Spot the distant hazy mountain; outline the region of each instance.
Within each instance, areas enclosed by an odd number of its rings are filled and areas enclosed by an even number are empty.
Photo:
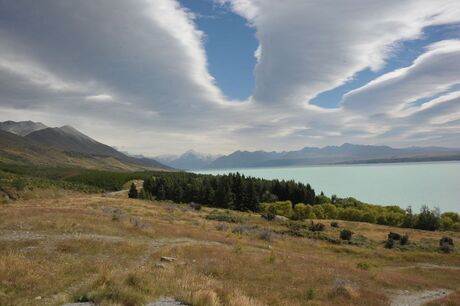
[[[87,136],[75,129],[69,126],[65,126],[58,128],[49,128],[45,126],[45,128],[34,131],[23,137],[0,129],[0,161],[39,164],[83,166],[81,167],[112,169],[131,170],[154,169],[172,169],[152,159],[146,158],[137,158],[126,155],[107,145],[101,143]],[[26,125],[30,127],[40,125],[33,123]],[[12,125],[3,123],[0,126],[10,126]]]
[[[320,148],[314,147],[306,147],[300,150],[283,152],[273,152],[257,151],[253,152],[243,151],[237,151],[229,155],[218,158],[206,168],[222,168],[259,167],[289,166],[323,164],[352,163],[393,162],[427,161],[434,160],[460,160],[460,149],[445,148],[439,147],[422,147],[394,148],[387,146],[357,145],[346,143],[340,146],[329,146]]]
[[[24,136],[32,132],[47,128],[47,126],[39,122],[25,121],[16,122],[14,121],[6,121],[4,122],[0,122],[0,130],[6,131],[17,135]]]
[[[171,155],[164,155],[155,157],[155,159],[166,165],[167,165],[173,168],[186,170],[191,169],[197,169],[204,168],[210,165],[213,161],[217,159],[221,155],[215,155],[200,153],[193,150],[189,150],[179,156]]]

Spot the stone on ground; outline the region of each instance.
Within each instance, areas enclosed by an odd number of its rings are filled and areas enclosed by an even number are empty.
[[[145,305],[148,306],[186,306],[186,305],[172,298],[159,298],[161,299],[156,302]]]

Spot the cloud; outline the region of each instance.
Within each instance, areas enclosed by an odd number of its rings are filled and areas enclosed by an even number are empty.
[[[247,101],[231,101],[225,98],[209,71],[204,42],[206,35],[196,25],[196,14],[184,8],[176,0],[110,0],[76,1],[45,0],[39,1],[0,1],[0,119],[35,120],[51,125],[70,124],[99,140],[126,150],[149,155],[182,152],[191,149],[223,154],[237,149],[287,150],[309,145],[339,144],[343,142],[410,144],[421,139],[447,145],[460,139],[457,112],[458,99],[452,92],[452,86],[458,83],[458,41],[448,40],[432,44],[411,66],[391,72],[345,95],[339,107],[327,109],[307,103],[315,96],[351,80],[359,72],[367,68],[377,71],[384,67],[389,58],[396,55],[402,41],[421,38],[426,27],[460,22],[460,2],[447,0],[358,1],[254,0],[215,0],[245,18],[255,30],[260,45],[254,55],[257,60],[254,92]]]
[[[87,96],[86,95],[85,100],[89,101],[105,103],[103,102],[110,102],[114,100],[112,96],[105,94],[101,94],[97,95]]]
[[[428,51],[415,60],[411,66],[396,70],[383,75],[364,86],[346,94],[341,104],[346,109],[368,114],[385,113],[390,113],[395,116],[409,107],[418,100],[425,97],[429,97],[447,90],[454,85],[460,83],[460,40],[449,40],[436,43],[428,46]]]
[[[268,0],[220,0],[217,2],[230,4],[234,11],[246,18],[256,29],[262,52],[256,68],[256,88],[253,96],[255,100],[266,104],[289,103],[305,103],[324,91],[332,89],[352,79],[356,73],[367,68],[378,70],[383,67],[386,61],[397,50],[399,42],[418,38],[422,36],[424,27],[458,22],[460,18],[460,2],[455,0],[436,1],[428,0],[419,0],[385,1],[377,0],[363,1],[359,0],[341,1],[326,0],[318,1],[292,0],[288,1]]]

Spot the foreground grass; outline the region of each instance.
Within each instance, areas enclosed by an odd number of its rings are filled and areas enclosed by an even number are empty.
[[[454,290],[453,294],[445,299],[446,305],[455,305],[460,292],[460,252],[445,254],[437,252],[438,240],[444,233],[395,228],[370,224],[339,221],[341,228],[331,228],[328,220],[320,220],[327,225],[321,236],[297,237],[286,235],[288,227],[282,224],[265,221],[258,216],[246,213],[234,213],[240,223],[224,223],[206,218],[212,210],[207,208],[197,211],[186,206],[162,202],[150,202],[121,198],[108,198],[85,194],[70,194],[62,198],[22,200],[0,206],[0,305],[54,305],[74,301],[94,301],[103,305],[139,305],[154,301],[161,296],[170,296],[191,305],[355,305],[389,305],[392,290],[419,290],[443,288]],[[407,232],[411,240],[410,246],[389,250],[384,248],[383,243],[389,231]],[[352,229],[356,238],[353,244],[330,243],[343,228]],[[160,263],[161,256],[175,257],[176,261]],[[460,233],[448,233],[458,245]]]

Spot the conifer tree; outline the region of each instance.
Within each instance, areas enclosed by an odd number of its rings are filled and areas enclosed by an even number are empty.
[[[138,192],[136,186],[133,181],[130,187],[128,194],[129,198],[138,198]]]

